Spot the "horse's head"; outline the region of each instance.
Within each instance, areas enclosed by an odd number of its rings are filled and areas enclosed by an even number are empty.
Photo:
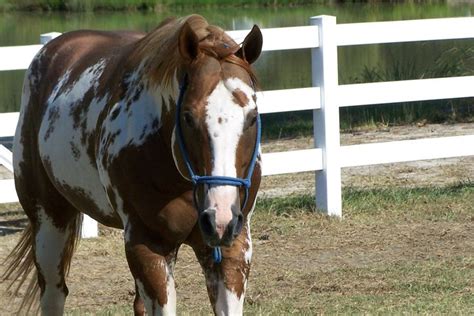
[[[222,30],[212,27],[208,27],[209,32],[203,37],[190,24],[185,23],[180,31],[179,42],[179,52],[184,62],[182,68],[178,72],[181,90],[177,106],[176,125],[173,146],[173,154],[178,169],[183,176],[194,182],[194,202],[199,214],[198,220],[203,238],[209,246],[230,245],[241,232],[244,218],[252,207],[253,201],[247,201],[249,182],[252,175],[258,150],[259,119],[257,109],[255,91],[255,78],[250,66],[261,54],[262,36],[258,27],[254,26],[241,45],[237,45]]]

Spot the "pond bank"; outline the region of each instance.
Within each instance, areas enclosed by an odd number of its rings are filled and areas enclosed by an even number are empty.
[[[174,9],[193,8],[195,9],[212,7],[215,8],[250,7],[254,8],[271,7],[293,7],[314,4],[328,4],[344,2],[347,1],[321,0],[299,0],[295,1],[285,0],[256,0],[252,1],[244,0],[199,0],[193,1],[191,5],[188,1],[181,0],[176,1],[156,0],[87,0],[83,1],[67,0],[40,0],[36,1],[32,0],[19,1],[9,0],[0,0],[0,11],[56,11],[79,12],[108,11],[151,11],[160,12],[165,10]]]

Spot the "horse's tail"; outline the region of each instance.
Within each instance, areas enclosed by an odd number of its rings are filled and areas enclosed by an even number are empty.
[[[39,312],[39,299],[40,289],[36,272],[34,259],[35,255],[33,246],[35,237],[33,226],[30,222],[25,229],[18,243],[4,261],[6,268],[1,278],[2,282],[10,282],[6,291],[13,297],[24,296],[18,310],[18,314],[22,314],[29,315],[31,311]],[[66,275],[68,274],[73,253],[77,245],[79,239],[82,223],[82,216],[78,215],[73,224],[73,229],[74,233],[68,238],[66,247],[65,247],[63,260],[61,262],[62,268]],[[20,291],[28,279],[28,285],[20,296]]]
[[[33,248],[34,236],[32,226],[30,223],[25,229],[19,241],[15,247],[5,260],[6,268],[2,276],[2,282],[10,282],[7,288],[7,292],[10,292],[10,295],[17,297],[21,288],[26,281],[30,279],[29,283],[24,294],[24,298],[20,306],[19,311],[25,309],[27,314],[32,308],[36,309],[40,306],[36,303],[39,301],[39,287],[36,276],[32,273],[34,269],[34,252]]]

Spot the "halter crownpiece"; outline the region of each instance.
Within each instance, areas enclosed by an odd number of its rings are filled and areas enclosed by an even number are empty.
[[[261,138],[261,126],[260,115],[257,113],[256,125],[257,123],[257,136],[251,160],[249,166],[246,178],[222,176],[204,176],[196,175],[192,167],[190,159],[184,141],[183,133],[182,131],[180,117],[184,95],[188,85],[188,78],[186,73],[180,85],[180,89],[178,99],[176,106],[176,121],[177,141],[179,145],[183,159],[193,184],[193,201],[196,209],[199,213],[199,206],[197,202],[197,189],[200,184],[215,185],[229,185],[244,188],[244,201],[241,207],[242,211],[244,209],[248,201],[249,189],[251,185],[251,179],[256,163],[259,150],[259,146]],[[213,258],[216,263],[220,263],[222,259],[222,255],[220,247],[215,247],[213,250]]]

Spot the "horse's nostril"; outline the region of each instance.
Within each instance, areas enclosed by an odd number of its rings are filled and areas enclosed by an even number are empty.
[[[242,229],[243,225],[243,216],[241,212],[237,217],[236,223],[233,230],[233,236],[235,237],[239,235]]]
[[[208,235],[208,236],[213,234],[215,230],[215,225],[212,223],[215,223],[215,219],[214,221],[215,216],[214,214],[207,211],[204,211],[201,215],[199,219],[200,228],[204,234]]]

